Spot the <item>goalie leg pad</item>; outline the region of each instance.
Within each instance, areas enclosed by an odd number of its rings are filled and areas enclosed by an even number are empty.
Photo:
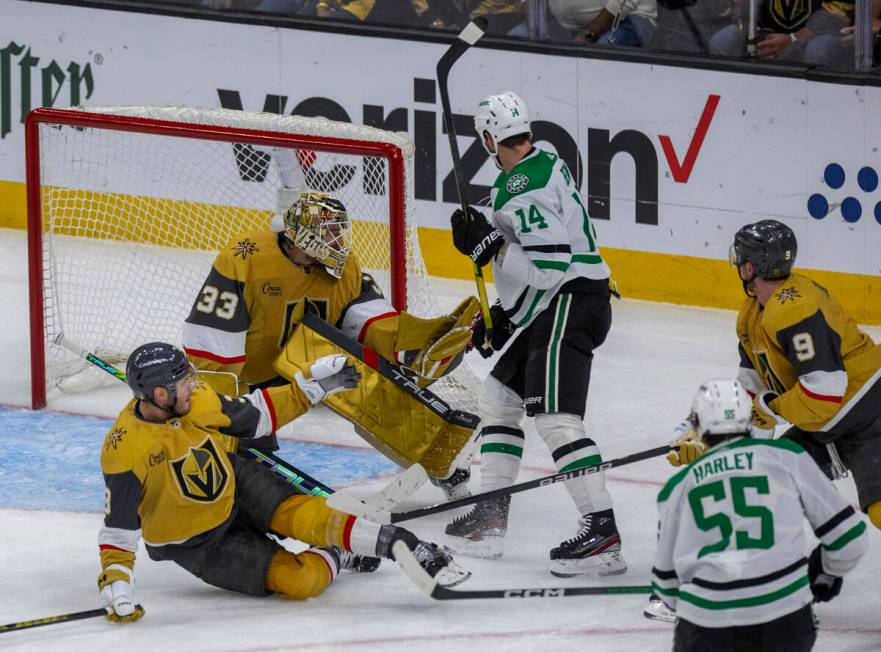
[[[371,367],[356,359],[354,363],[362,377],[356,388],[326,397],[323,402],[335,412],[353,424],[357,433],[388,458],[405,468],[419,462],[431,477],[444,478],[450,475],[453,462],[472,437],[473,429],[447,421]],[[294,378],[297,372],[309,368],[311,361],[332,353],[345,353],[337,345],[300,323],[291,336],[285,348],[275,363],[276,370],[286,378]]]
[[[547,414],[543,413],[535,416],[536,429],[551,452],[558,472],[562,472],[601,463],[602,459],[595,443],[586,436],[583,421],[577,415],[562,413]],[[564,483],[581,515],[607,510],[612,508],[611,497],[605,486],[604,472],[597,472],[570,480]]]
[[[479,407],[483,426],[479,439],[481,459],[481,485],[483,492],[511,486],[516,480],[522,459],[525,437],[521,425],[525,412],[522,398],[491,375],[485,380],[484,389],[479,402]]]

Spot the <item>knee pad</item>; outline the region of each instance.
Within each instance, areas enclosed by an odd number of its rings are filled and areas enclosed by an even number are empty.
[[[876,501],[869,506],[867,510],[867,514],[871,523],[878,529],[881,530],[881,501]]]
[[[525,412],[522,398],[515,392],[490,375],[485,381],[483,391],[479,400],[479,408],[481,419],[481,425],[500,425],[512,428],[520,429]]]

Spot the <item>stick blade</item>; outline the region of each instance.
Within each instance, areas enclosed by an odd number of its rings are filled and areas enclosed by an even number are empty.
[[[368,497],[363,501],[369,506],[384,510],[391,510],[398,504],[411,496],[428,481],[428,474],[420,463],[415,463],[394,478],[380,491]]]

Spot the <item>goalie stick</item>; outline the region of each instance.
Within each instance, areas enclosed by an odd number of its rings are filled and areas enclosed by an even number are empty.
[[[306,495],[327,497],[334,493],[333,489],[272,453],[261,451],[253,447],[240,448],[239,453],[267,466],[298,491]],[[390,509],[418,490],[429,479],[425,470],[420,464],[415,464],[396,476],[381,490],[365,499],[366,505],[376,509]],[[126,373],[70,340],[62,332],[54,339],[56,344],[80,356],[121,381],[126,383]]]
[[[306,326],[376,371],[448,422],[474,430],[481,421],[478,416],[468,412],[454,409],[445,401],[429,390],[421,387],[403,372],[399,367],[361,345],[310,311],[305,311],[301,322]]]
[[[374,508],[343,492],[336,493],[328,499],[328,505],[338,510],[352,514],[382,525],[402,522],[455,509],[500,496],[510,495],[538,487],[564,482],[572,479],[626,465],[668,453],[672,450],[668,444],[605,462],[512,485],[507,487],[405,512],[390,512]]]
[[[487,19],[481,16],[470,22],[459,34],[457,38],[440,59],[436,67],[436,72],[441,100],[443,117],[449,141],[455,183],[461,207],[465,215],[469,215],[467,199],[464,192],[464,182],[461,167],[461,162],[452,110],[449,96],[448,79],[452,67],[461,56],[483,36],[488,25]],[[481,269],[476,263],[472,262],[473,271],[485,326],[485,338],[482,348],[490,348],[493,328],[489,303],[487,297],[484,277]]]
[[[404,572],[421,590],[434,599],[441,600],[516,598],[555,598],[590,595],[616,595],[649,594],[653,591],[650,585],[618,586],[583,586],[498,589],[485,589],[465,590],[448,588],[441,585],[422,568],[413,553],[403,541],[397,541],[392,548],[394,558]]]

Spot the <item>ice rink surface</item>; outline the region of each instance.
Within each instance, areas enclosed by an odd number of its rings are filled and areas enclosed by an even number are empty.
[[[43,650],[310,650],[395,650],[419,648],[420,652],[480,650],[669,650],[673,627],[643,618],[644,595],[437,602],[419,592],[393,563],[385,562],[377,573],[365,576],[343,573],[323,596],[304,603],[244,596],[208,587],[173,564],[151,562],[142,549],[136,569],[136,595],[147,611],[145,619],[130,625],[115,625],[100,618],[0,635],[0,649]],[[95,579],[99,570],[96,537],[102,519],[103,491],[97,462],[103,431],[129,397],[124,386],[112,386],[86,395],[50,395],[50,412],[0,409],[0,624],[98,607]],[[608,341],[596,352],[588,403],[587,428],[607,460],[668,442],[668,431],[688,412],[692,395],[702,380],[734,375],[737,363],[733,312],[625,300],[614,303],[614,321]],[[607,474],[630,572],[615,578],[554,579],[547,571],[548,549],[574,534],[577,515],[563,487],[554,485],[514,496],[504,559],[496,561],[458,560],[474,573],[464,589],[648,583],[654,549],[657,490],[673,470],[660,458],[615,470]],[[389,478],[395,467],[369,448],[346,423],[319,409],[283,431],[283,458],[335,486],[366,495]],[[881,650],[881,533],[870,527],[870,550],[855,572],[847,578],[841,598],[817,608],[821,623],[817,650]],[[15,407],[29,406],[26,249],[23,232],[0,231],[7,255],[0,272],[0,338],[6,371],[0,375],[0,404]],[[527,445],[520,481],[554,472],[550,455],[527,421]],[[471,290],[472,284],[438,280],[434,287],[446,307]],[[440,541],[447,514],[410,522],[420,536]],[[439,502],[441,492],[427,485],[405,504],[412,507]],[[467,359],[479,377],[485,377],[491,365],[472,352]],[[856,501],[852,480],[837,483],[849,500]],[[473,489],[479,489],[480,465],[474,464]],[[878,342],[881,328],[867,328]]]

